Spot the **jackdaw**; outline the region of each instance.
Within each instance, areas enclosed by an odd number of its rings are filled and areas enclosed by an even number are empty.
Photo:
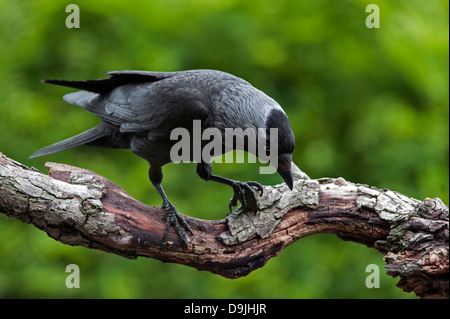
[[[129,148],[132,152],[148,161],[150,165],[149,178],[163,200],[162,207],[166,212],[166,223],[162,242],[163,244],[172,225],[186,248],[187,244],[186,231],[192,232],[186,221],[178,214],[177,210],[167,197],[161,185],[163,175],[161,169],[164,164],[172,162],[170,154],[172,147],[178,142],[170,137],[171,133],[175,128],[184,128],[191,132],[193,120],[200,120],[202,130],[209,128],[216,128],[222,133],[231,128],[252,128],[265,135],[267,151],[270,142],[269,135],[275,128],[278,156],[275,168],[292,191],[293,185],[291,164],[295,141],[288,117],[277,102],[244,80],[224,72],[212,70],[190,70],[174,72],[123,71],[106,72],[109,78],[96,80],[74,81],[52,79],[41,81],[82,90],[65,95],[63,99],[68,103],[79,106],[96,115],[102,120],[101,124],[78,135],[36,151],[30,158],[46,155],[84,145],[112,148]],[[230,209],[239,201],[243,210],[257,210],[257,202],[254,188],[262,193],[262,186],[256,182],[241,182],[214,175],[211,170],[211,157],[197,160],[197,174],[206,181],[214,181],[231,186],[234,193],[229,205]],[[249,151],[250,139],[246,136],[243,150]],[[223,140],[223,152],[230,150]],[[234,141],[231,149],[237,148]]]

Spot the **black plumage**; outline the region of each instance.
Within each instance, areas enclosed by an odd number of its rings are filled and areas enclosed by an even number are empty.
[[[182,227],[190,232],[190,227],[167,198],[161,185],[163,175],[161,169],[164,164],[171,162],[170,150],[177,141],[170,138],[171,132],[177,128],[183,128],[192,133],[194,119],[200,121],[202,130],[209,128],[215,128],[222,133],[231,128],[253,129],[264,128],[265,139],[269,142],[270,128],[277,128],[278,137],[277,148],[278,154],[277,171],[292,190],[293,184],[290,168],[295,141],[287,116],[279,105],[271,98],[242,79],[224,72],[211,70],[192,70],[175,72],[121,71],[108,72],[109,79],[78,81],[46,80],[42,82],[70,87],[81,90],[64,96],[64,100],[71,104],[79,106],[101,118],[101,124],[85,132],[37,151],[31,157],[37,157],[69,149],[81,145],[87,145],[114,148],[130,148],[132,152],[148,161],[150,165],[149,178],[163,199],[162,206],[167,213],[167,219],[163,242],[172,224],[182,240],[182,244],[187,245],[187,237]],[[258,209],[253,187],[262,192],[262,186],[255,182],[239,182],[220,177],[212,174],[210,159],[197,160],[197,173],[201,178],[218,182],[231,186],[235,194],[230,202],[230,209],[240,201],[244,209]],[[226,146],[223,140],[223,151],[237,148],[235,144]],[[254,142],[246,139],[243,149],[249,151],[247,143]],[[202,140],[202,147],[207,143]]]

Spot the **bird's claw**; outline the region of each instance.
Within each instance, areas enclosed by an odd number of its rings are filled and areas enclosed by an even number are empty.
[[[184,248],[187,248],[187,239],[186,232],[182,228],[182,227],[186,230],[190,232],[191,236],[193,234],[189,226],[185,220],[178,213],[176,207],[171,204],[163,204],[163,208],[166,212],[166,223],[164,233],[162,240],[162,244],[164,244],[165,240],[170,228],[170,226],[174,226],[175,231],[180,238]]]
[[[251,208],[256,213],[258,207],[258,203],[256,197],[254,189],[252,187],[257,189],[262,196],[263,192],[263,188],[262,185],[258,183],[253,181],[243,182],[235,181],[232,186],[233,188],[234,194],[229,204],[230,214],[232,211],[232,206],[236,206],[238,201],[241,202],[242,207],[246,212]]]

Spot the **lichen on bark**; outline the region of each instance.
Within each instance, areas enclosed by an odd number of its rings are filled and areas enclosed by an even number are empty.
[[[175,262],[215,273],[228,278],[239,278],[265,265],[268,260],[276,256],[286,247],[302,237],[319,233],[332,233],[345,240],[350,240],[375,248],[385,256],[387,274],[400,277],[399,287],[406,291],[413,291],[422,298],[448,298],[449,284],[448,240],[449,236],[448,207],[438,198],[418,200],[393,191],[349,182],[341,178],[329,178],[311,179],[294,166],[295,183],[292,192],[285,185],[265,186],[263,195],[258,197],[258,213],[243,212],[238,209],[223,220],[210,221],[184,216],[192,230],[187,249],[182,247],[174,230],[169,231],[166,245],[160,245],[165,226],[165,213],[163,209],[138,202],[122,189],[105,178],[91,171],[63,164],[46,163],[50,171],[49,176],[10,159],[0,153],[0,212],[30,224],[44,231],[51,237],[65,244],[78,245],[105,251],[129,258],[141,256],[159,259],[165,262]]]

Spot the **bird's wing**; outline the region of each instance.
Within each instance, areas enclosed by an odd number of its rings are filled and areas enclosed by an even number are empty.
[[[139,83],[154,82],[173,76],[177,72],[160,72],[138,71],[113,71],[105,73],[111,77],[105,79],[74,81],[54,79],[46,79],[41,82],[70,87],[91,92],[103,94],[107,93],[122,85],[133,83]]]
[[[105,73],[106,75],[110,75],[111,78],[116,79],[127,79],[128,81],[133,78],[137,79],[142,78],[146,80],[144,81],[149,81],[150,78],[152,78],[156,81],[159,80],[173,76],[179,72],[161,72],[149,71],[129,70],[122,70],[118,71],[110,71]]]
[[[199,73],[197,71],[173,72],[127,71],[129,70],[107,72],[110,78],[96,80],[72,81],[49,79],[42,82],[84,90],[65,95],[64,100],[71,104],[79,106],[100,117],[106,122],[118,126],[123,133],[144,132],[158,129],[167,131],[175,127],[186,126],[190,119],[202,119],[208,115],[204,94],[195,86],[193,76]]]
[[[169,80],[150,83],[131,84],[119,86],[104,97],[104,120],[114,123],[120,123],[120,131],[123,133],[129,133],[148,132],[156,130],[163,131],[169,131],[177,127],[192,127],[192,119],[203,119],[208,115],[208,110],[202,92],[189,85],[168,79]]]

